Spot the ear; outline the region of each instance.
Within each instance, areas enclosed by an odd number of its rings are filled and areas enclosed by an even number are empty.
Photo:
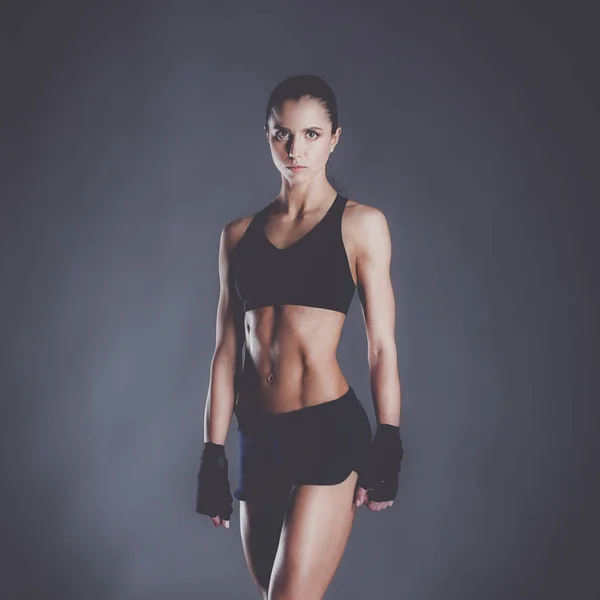
[[[332,137],[332,144],[330,149],[330,153],[333,152],[339,141],[339,137],[340,137],[342,131],[341,127],[338,127],[335,133]]]

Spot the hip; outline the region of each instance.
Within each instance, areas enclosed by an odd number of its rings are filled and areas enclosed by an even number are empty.
[[[346,390],[342,395],[330,400],[289,411],[276,413],[260,411],[250,407],[236,405],[234,411],[238,424],[238,430],[242,444],[247,447],[270,449],[276,447],[283,450],[287,449],[292,455],[297,449],[306,450],[309,445],[313,453],[327,452],[330,448],[351,446],[363,450],[370,444],[372,435],[368,415],[352,387],[348,385]]]

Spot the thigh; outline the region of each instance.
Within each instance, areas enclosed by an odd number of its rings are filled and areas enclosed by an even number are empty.
[[[354,493],[358,475],[353,470],[343,482],[333,485],[301,485],[294,487],[289,500],[269,589],[268,600],[320,600],[333,578],[344,552],[351,530],[355,514]]]
[[[247,564],[251,575],[266,600],[274,561],[279,543],[282,526],[287,506],[286,501],[240,501],[240,525],[242,544]]]

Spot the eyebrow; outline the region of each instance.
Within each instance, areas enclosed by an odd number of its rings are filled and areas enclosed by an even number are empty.
[[[313,127],[309,127],[304,129],[303,131],[316,130],[323,131],[323,129],[319,127],[315,126]],[[280,125],[276,125],[275,124],[274,129],[281,130],[290,131],[289,129]]]

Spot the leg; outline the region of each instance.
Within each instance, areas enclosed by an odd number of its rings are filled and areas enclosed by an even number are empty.
[[[348,541],[355,515],[354,494],[358,476],[353,470],[346,480],[336,485],[301,485],[295,487],[289,501],[269,588],[268,600],[321,600],[337,569]]]
[[[262,594],[263,599],[267,600],[268,590],[272,569],[278,546],[285,513],[287,506],[286,502],[278,501],[240,501],[240,523],[242,544],[247,564],[251,575]]]

